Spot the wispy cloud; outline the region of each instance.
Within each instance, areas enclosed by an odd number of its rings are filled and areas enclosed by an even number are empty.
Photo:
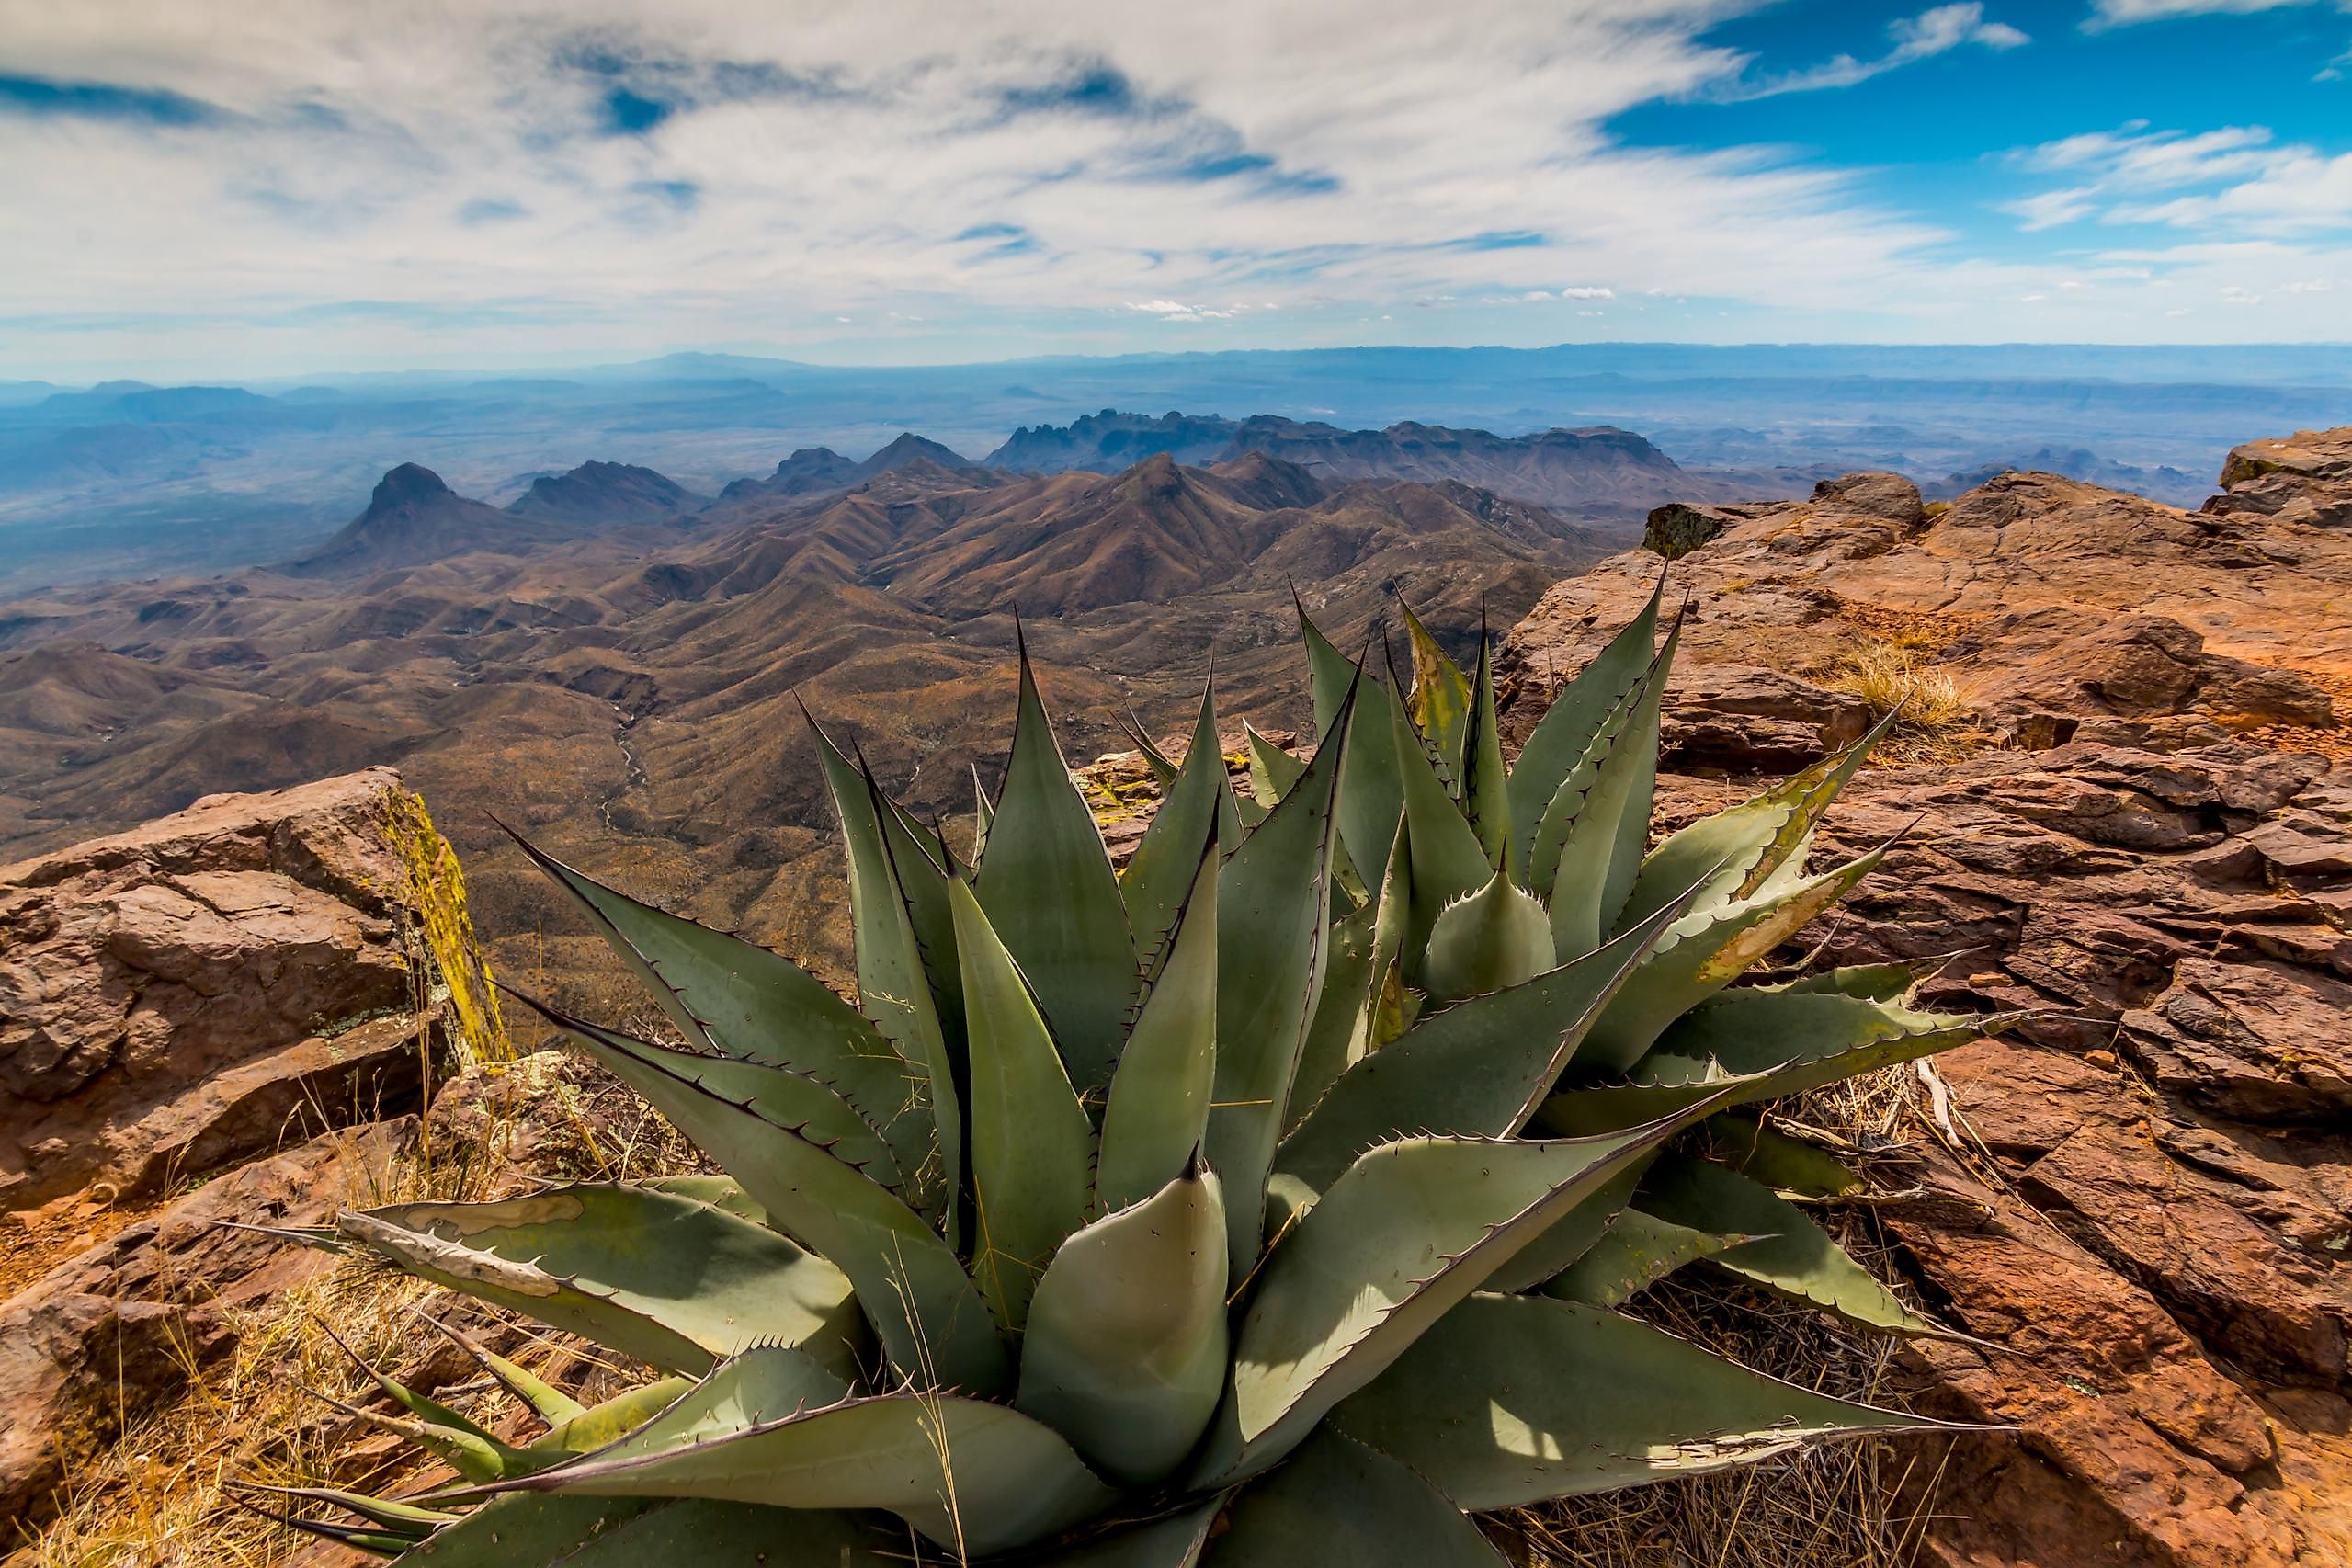
[[[1891,71],[1970,45],[2005,51],[2029,43],[2028,35],[2006,23],[1985,18],[1983,4],[1968,1],[1940,6],[1889,24],[1890,45],[1884,53],[1866,60],[1846,53],[1803,70],[1727,87],[1722,96],[1744,98],[1853,85]]]
[[[2001,328],[2000,311],[2056,277],[2009,254],[1969,256],[1953,230],[1832,161],[1780,148],[1629,145],[1614,128],[1635,107],[1830,86],[1954,52],[2017,50],[2006,0],[1907,11],[1868,48],[1771,83],[1710,30],[1767,0],[1196,0],[1186,7],[1072,6],[1063,0],[997,0],[943,15],[930,0],[881,0],[825,8],[741,0],[483,0],[458,14],[435,0],[256,9],[250,0],[0,0],[11,75],[0,76],[0,318],[1,373],[39,373],[66,354],[134,369],[159,358],[229,370],[603,357],[720,344],[864,360],[1362,340],[1392,320],[1426,341],[1483,340],[1507,302],[1514,342],[1566,336],[1586,309],[1630,334],[1746,330],[1907,337]],[[2016,165],[2023,223],[2045,229],[2299,177],[2292,146],[2206,143],[2139,127]],[[2306,252],[2229,273],[2278,303],[2284,278],[2335,278],[2346,269]],[[2228,225],[2183,210],[2154,221],[2202,244]],[[2204,183],[2166,183],[2152,167],[2168,158],[2197,163]],[[2203,282],[2205,261],[2149,263]]]
[[[2352,228],[2352,154],[2327,157],[2308,144],[2278,144],[2268,129],[2257,126],[2226,127],[2198,134],[2151,129],[2143,120],[2113,131],[2082,134],[2017,151],[2011,160],[2023,170],[2066,176],[2068,186],[2019,198],[2003,206],[2028,233],[2094,219],[2108,224],[2152,224],[2267,235]]]
[[[2091,30],[2200,15],[2244,15],[2324,3],[2328,0],[2093,0],[2092,12],[2082,25]]]

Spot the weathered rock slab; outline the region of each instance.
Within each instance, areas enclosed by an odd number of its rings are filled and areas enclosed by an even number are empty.
[[[103,1182],[127,1196],[305,1134],[301,1118],[352,1120],[407,1108],[421,1066],[411,975],[395,921],[405,881],[385,835],[397,774],[376,768],[284,791],[211,798],[135,830],[0,869],[0,1210],[26,1210]]]
[[[325,1222],[343,1206],[380,1201],[381,1183],[414,1123],[394,1121],[327,1135],[240,1168],[67,1261],[0,1304],[0,1405],[9,1415],[0,1426],[0,1517],[39,1518],[58,1484],[144,1413],[167,1403],[237,1346],[237,1312],[299,1285],[332,1263],[327,1256],[231,1224],[302,1226]]]

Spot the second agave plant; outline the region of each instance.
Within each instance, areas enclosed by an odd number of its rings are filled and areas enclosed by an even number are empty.
[[[665,1012],[680,1041],[662,1044],[549,1012],[569,1039],[653,1102],[726,1174],[349,1212],[324,1237],[652,1364],[662,1379],[592,1409],[483,1351],[545,1431],[502,1434],[387,1380],[400,1419],[459,1479],[400,1500],[320,1491],[311,1529],[419,1564],[609,1567],[667,1560],[790,1568],[974,1560],[1093,1568],[1293,1568],[1301,1561],[1464,1568],[1501,1562],[1471,1514],[1749,1463],[1821,1440],[1932,1426],[1761,1377],[1615,1309],[1668,1271],[1696,1260],[1891,1334],[1932,1333],[1790,1200],[1851,1185],[1834,1159],[1760,1121],[1757,1103],[1960,1042],[2001,1020],[1920,1014],[1904,1004],[1920,973],[1897,965],[1733,984],[1877,863],[1806,869],[1812,833],[1861,748],[1649,846],[1665,649],[1654,604],[1553,701],[1506,768],[1488,654],[1466,675],[1417,626],[1412,679],[1372,680],[1305,623],[1320,744],[1298,758],[1255,737],[1250,794],[1231,789],[1209,698],[1180,767],[1161,757],[1165,800],[1124,872],[1114,872],[1022,658],[1014,749],[997,798],[982,795],[969,858],[889,798],[861,764],[816,735],[846,846],[858,992],[841,997],[785,958],[642,903],[532,848]]]

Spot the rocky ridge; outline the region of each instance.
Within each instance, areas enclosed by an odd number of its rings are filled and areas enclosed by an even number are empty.
[[[236,1348],[241,1312],[320,1271],[318,1257],[228,1224],[312,1224],[372,1189],[391,1163],[446,1051],[413,933],[412,879],[390,827],[402,783],[382,767],[270,794],[215,797],[131,831],[0,869],[0,1231],[9,1237],[0,1298],[0,1394],[11,1415],[0,1439],[0,1517],[35,1521],[52,1507],[51,1493],[144,1414],[168,1403]]]
[[[1928,1302],[1982,1344],[1923,1342],[1911,1350],[1932,1409],[2017,1426],[2017,1437],[1964,1440],[1946,1468],[1925,1551],[1942,1565],[2289,1565],[2352,1561],[2352,795],[2333,773],[2352,622],[2336,605],[2352,568],[2352,429],[2239,448],[2213,500],[2188,513],[2044,474],[2005,475],[1932,517],[1904,481],[1858,475],[1788,506],[1688,509],[1653,520],[1653,536],[1683,546],[1668,590],[1686,608],[1684,654],[1669,693],[1670,733],[1712,725],[1713,749],[1661,789],[1661,827],[1713,808],[1835,741],[1824,717],[1860,654],[1893,646],[1915,676],[1948,677],[1967,711],[1899,766],[1865,771],[1830,817],[1825,852],[1896,842],[1886,864],[1813,939],[1822,963],[1954,955],[1926,993],[1937,1006],[2036,1009],[2023,1028],[1937,1059],[1952,1134],[1927,1152],[1918,1187],[1877,1210]],[[1557,585],[1509,637],[1500,662],[1527,694],[1581,661],[1655,585],[1658,556],[1637,553]],[[1780,694],[1755,712],[1725,716],[1717,693],[1771,676]]]

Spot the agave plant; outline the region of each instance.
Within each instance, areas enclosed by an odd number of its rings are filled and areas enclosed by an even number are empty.
[[[1805,846],[1860,748],[1647,847],[1665,649],[1652,607],[1554,699],[1510,769],[1501,755],[1491,656],[1465,676],[1415,622],[1413,678],[1369,679],[1305,621],[1320,744],[1296,757],[1254,734],[1249,799],[1230,788],[1210,695],[1180,766],[1157,756],[1165,800],[1125,871],[1116,874],[1057,744],[1024,653],[1014,746],[999,797],[981,796],[970,866],[819,731],[815,743],[846,844],[858,992],[853,1004],[783,957],[641,903],[526,846],[651,991],[684,1042],[665,1045],[548,1012],[570,1040],[654,1104],[727,1175],[555,1188],[498,1202],[403,1204],[340,1217],[337,1243],[650,1363],[669,1376],[592,1410],[482,1351],[549,1430],[520,1445],[386,1379],[402,1429],[445,1459],[461,1482],[403,1501],[308,1492],[361,1521],[308,1527],[420,1564],[623,1565],[663,1560],[817,1568],[939,1559],[1112,1568],[1500,1562],[1469,1514],[1738,1465],[1819,1440],[1933,1425],[1765,1378],[1613,1309],[1669,1270],[1698,1259],[1879,1329],[1930,1333],[1790,1199],[1851,1185],[1836,1161],[1757,1119],[1755,1103],[1959,1042],[1988,1025],[1906,1008],[1917,972],[1898,965],[1730,987],[1877,862],[1807,873]]]

